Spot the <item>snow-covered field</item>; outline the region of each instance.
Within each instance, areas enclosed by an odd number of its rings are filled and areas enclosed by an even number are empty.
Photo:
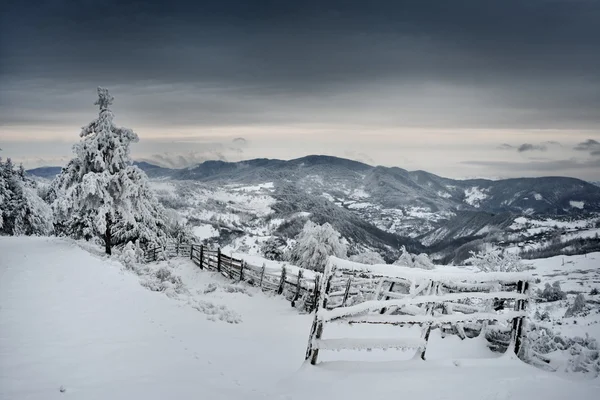
[[[300,314],[281,297],[266,295],[251,287],[234,285],[217,275],[199,270],[187,260],[175,260],[149,266],[149,275],[163,266],[182,279],[178,287],[164,292],[154,292],[141,285],[147,278],[126,270],[119,262],[86,251],[73,241],[49,238],[0,237],[0,399],[184,399],[188,398],[225,399],[391,399],[596,399],[600,389],[600,380],[576,381],[534,368],[510,357],[493,355],[477,338],[461,342],[455,337],[442,339],[434,335],[428,350],[429,361],[399,361],[407,356],[393,351],[355,353],[350,361],[332,361],[337,358],[348,360],[348,355],[332,353],[323,359],[331,360],[314,367],[302,364],[312,316]],[[355,328],[339,327],[340,333],[362,335]]]

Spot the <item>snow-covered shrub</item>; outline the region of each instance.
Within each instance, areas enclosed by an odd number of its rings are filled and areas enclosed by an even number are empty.
[[[363,264],[372,265],[381,264],[385,264],[385,261],[380,254],[374,251],[367,251],[351,256],[349,260],[356,262]]]
[[[402,246],[401,250],[401,254],[399,258],[393,263],[394,265],[410,267],[414,267],[413,256],[413,255],[406,250],[405,246]]]
[[[579,372],[592,374],[597,377],[600,372],[600,356],[599,347],[597,341],[587,335],[584,337],[563,337],[553,332],[550,328],[529,323],[528,329],[522,355],[526,361],[541,367],[546,367],[553,370],[559,370],[565,372]]]
[[[435,268],[434,264],[433,264],[427,255],[427,254],[422,253],[414,257],[413,262],[414,267],[417,268],[425,269],[430,270]]]
[[[464,262],[471,265],[483,272],[519,272],[530,268],[522,262],[518,254],[503,251],[497,248],[486,251],[484,250],[477,253],[471,251],[471,257]]]
[[[118,127],[113,123],[113,114],[110,108],[113,98],[106,89],[98,88],[99,117],[84,127],[80,134],[82,140],[74,146],[75,158],[71,160],[53,182],[49,191],[49,195],[57,222],[57,228],[61,233],[79,238],[97,237],[104,242],[106,254],[111,254],[112,245],[120,246],[139,239],[143,244],[152,243],[165,244],[167,235],[165,224],[164,210],[158,202],[151,189],[146,174],[133,164],[130,155],[130,144],[138,141],[138,135],[129,129]]]
[[[122,264],[128,269],[133,269],[134,265],[137,261],[136,251],[135,247],[131,241],[123,248],[119,258]]]
[[[261,248],[261,252],[265,258],[269,260],[282,261],[284,258],[284,254],[283,247],[286,245],[283,239],[279,237],[272,236],[264,242]]]
[[[216,321],[218,320],[233,324],[237,324],[242,322],[241,316],[236,312],[230,309],[223,305],[217,305],[211,302],[207,301],[194,299],[195,300],[190,299],[190,303],[191,307],[202,313],[206,314],[208,319],[212,321]]]
[[[544,290],[538,290],[537,295],[541,298],[548,302],[552,302],[566,299],[567,297],[566,293],[562,291],[559,280],[552,283],[552,285],[546,282]]]
[[[575,316],[587,310],[587,307],[585,298],[583,294],[579,293],[575,298],[574,302],[566,311],[564,317],[567,318]]]
[[[53,229],[53,216],[51,208],[39,197],[36,183],[26,176],[24,169],[22,165],[16,170],[10,158],[4,163],[0,158],[0,234],[17,235],[48,235],[52,233]]]
[[[180,277],[172,273],[167,266],[163,266],[149,275],[141,281],[141,285],[153,291],[163,292],[172,298],[178,294],[186,293],[186,290]]]
[[[307,221],[302,231],[296,238],[296,243],[287,255],[287,259],[292,263],[304,268],[322,272],[329,256],[333,256],[345,258],[347,254],[347,248],[340,235],[329,223],[318,225],[310,221]]]
[[[590,291],[590,295],[592,296],[600,294],[599,290],[598,288],[594,288]]]
[[[394,265],[403,266],[413,268],[417,268],[430,270],[435,268],[435,266],[428,256],[424,253],[417,255],[409,253],[403,245],[401,249],[401,254],[399,258],[394,263]]]

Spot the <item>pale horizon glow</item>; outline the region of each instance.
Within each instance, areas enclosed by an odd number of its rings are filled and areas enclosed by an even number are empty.
[[[258,158],[291,159],[313,154],[327,154],[372,164],[426,171],[452,178],[471,177],[570,176],[599,182],[600,178],[600,2],[506,0],[501,2],[387,1],[314,1],[248,4],[240,0],[223,0],[214,4],[181,0],[137,2],[106,0],[99,14],[96,2],[32,4],[14,1],[0,16],[0,156],[31,166],[66,164],[81,127],[97,116],[95,87],[106,86],[116,98],[113,107],[116,124],[136,130],[142,140],[131,149],[134,157],[167,166],[185,167],[210,159],[237,161]],[[557,29],[547,29],[547,21],[557,21]]]

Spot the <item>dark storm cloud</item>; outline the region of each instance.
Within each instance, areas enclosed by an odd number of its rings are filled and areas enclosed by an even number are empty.
[[[585,141],[580,143],[576,146],[575,145],[574,150],[580,151],[584,151],[588,152],[592,155],[595,156],[599,156],[600,154],[600,142],[597,141],[593,139],[589,139]]]
[[[16,90],[0,93],[0,119],[18,124],[36,118],[36,111],[70,105],[73,97],[51,96],[45,90],[60,89],[68,93],[101,84],[112,86],[182,85],[187,93],[202,93],[203,104],[185,103],[174,93],[149,102],[144,97],[139,107],[150,117],[160,120],[163,114],[174,113],[177,121],[196,122],[220,118],[243,123],[292,119],[287,112],[255,112],[257,108],[268,109],[287,97],[302,96],[325,98],[335,105],[348,86],[364,87],[364,92],[356,95],[368,96],[371,83],[397,84],[400,95],[409,83],[417,93],[425,83],[474,87],[491,95],[495,110],[469,117],[473,125],[534,127],[556,123],[599,126],[600,99],[600,2],[588,1],[426,1],[217,1],[55,1],[11,2],[0,16],[0,84],[15,83]],[[204,110],[206,115],[195,118],[194,110]],[[32,85],[34,90],[24,93],[23,85]],[[35,82],[45,91],[36,93]],[[40,118],[61,119],[61,115]],[[390,109],[397,100],[390,98]]]
[[[549,146],[557,146],[561,147],[560,143],[556,141],[546,141],[539,144],[526,143],[516,146],[506,143],[504,143],[498,146],[497,149],[504,150],[515,150],[520,153],[534,151],[547,151]]]
[[[547,150],[547,146],[543,145],[535,145],[528,143],[527,143],[520,145],[516,150],[520,153],[530,151],[545,151]]]

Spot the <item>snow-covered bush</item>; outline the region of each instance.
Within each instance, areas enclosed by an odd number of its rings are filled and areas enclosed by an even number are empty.
[[[401,254],[399,258],[393,264],[395,265],[409,267],[414,267],[413,256],[413,255],[406,250],[405,246],[402,246],[401,250]]]
[[[593,296],[600,294],[600,292],[598,288],[594,288],[590,291],[590,295]]]
[[[399,258],[394,263],[394,265],[430,270],[435,268],[435,266],[428,256],[424,253],[417,255],[409,253],[403,245],[401,249],[401,254]]]
[[[374,251],[366,251],[350,257],[350,260],[356,262],[363,264],[373,265],[380,264],[385,264],[385,261],[380,254]]]
[[[477,253],[471,251],[471,257],[464,262],[471,265],[483,272],[519,272],[530,268],[522,262],[518,254],[507,252],[503,252],[499,248],[495,248],[488,251],[483,250]]]
[[[413,258],[413,264],[415,268],[418,268],[430,270],[435,268],[435,267],[433,263],[425,253],[421,253]]]
[[[170,297],[174,297],[178,294],[185,293],[186,290],[180,277],[172,273],[166,265],[153,272],[144,279],[141,280],[141,285],[153,291],[163,292]]]
[[[303,229],[297,237],[295,246],[288,253],[287,258],[290,262],[304,268],[322,272],[329,256],[336,256],[341,258],[345,258],[347,254],[347,248],[340,235],[329,223],[318,225],[311,221],[307,221]]]
[[[130,144],[138,141],[138,135],[129,129],[118,127],[113,123],[113,114],[109,107],[114,100],[107,89],[98,88],[99,117],[84,127],[80,134],[82,140],[74,146],[75,158],[71,160],[53,182],[49,194],[57,222],[56,227],[61,233],[80,238],[89,239],[96,236],[104,242],[106,254],[111,254],[111,247],[115,245],[119,246],[139,239],[143,244],[164,245],[167,237],[164,212],[150,188],[146,174],[131,163]]]
[[[552,302],[566,299],[567,297],[566,293],[562,291],[559,280],[552,283],[552,285],[546,282],[544,290],[538,290],[537,295],[541,298],[548,302]]]
[[[48,235],[52,233],[53,229],[53,217],[51,208],[39,197],[35,181],[27,177],[22,165],[16,170],[11,160],[7,159],[5,163],[0,160],[0,234],[17,235]]]
[[[261,252],[266,259],[270,260],[279,261],[283,261],[284,257],[284,253],[283,249],[285,245],[285,241],[279,237],[272,236],[264,242],[261,248]]]
[[[130,240],[123,249],[121,254],[119,258],[122,264],[128,269],[133,269],[135,264],[137,261],[136,248]]]
[[[579,372],[592,374],[597,377],[600,372],[600,355],[598,343],[595,339],[588,336],[582,337],[564,337],[555,333],[549,328],[545,326],[541,326],[529,323],[528,330],[522,355],[526,361],[542,367],[546,366],[550,369],[566,372]]]
[[[566,311],[564,317],[567,318],[575,316],[587,310],[587,307],[585,298],[583,294],[579,293],[575,298],[574,302]]]

